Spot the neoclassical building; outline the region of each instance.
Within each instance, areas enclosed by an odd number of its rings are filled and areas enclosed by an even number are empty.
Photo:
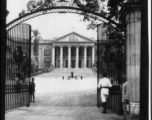
[[[38,62],[37,63],[39,67],[39,69],[43,69],[52,65],[56,68],[92,68],[96,61],[96,55],[97,47],[96,45],[97,41],[86,37],[79,34],[75,32],[72,32],[68,34],[61,37],[57,38],[53,40],[40,40],[38,50],[39,48],[39,53],[37,57],[34,55],[33,50],[34,43],[32,41],[32,45],[31,49],[32,53],[31,52],[32,59],[36,60],[36,58]]]

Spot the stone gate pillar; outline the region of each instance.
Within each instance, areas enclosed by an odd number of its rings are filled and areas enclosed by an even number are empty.
[[[132,117],[139,117],[140,107],[140,64],[141,46],[141,4],[140,0],[131,1],[129,0],[128,1],[123,7],[121,11],[121,18],[125,24],[126,26],[126,64],[126,70],[127,78],[129,86],[130,100],[131,104],[130,105],[130,112]]]

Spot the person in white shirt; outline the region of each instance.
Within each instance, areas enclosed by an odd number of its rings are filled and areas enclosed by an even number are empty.
[[[100,89],[102,103],[103,105],[103,112],[101,113],[107,113],[106,107],[106,103],[109,93],[109,88],[112,87],[111,81],[107,78],[107,72],[104,72],[103,74],[103,78],[100,79],[98,85],[97,84],[98,89]]]

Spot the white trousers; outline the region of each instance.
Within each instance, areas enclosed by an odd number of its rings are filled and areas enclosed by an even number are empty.
[[[106,102],[108,95],[101,93],[101,97],[102,103],[105,102]]]

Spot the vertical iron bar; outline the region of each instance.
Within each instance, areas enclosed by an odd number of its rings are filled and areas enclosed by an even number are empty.
[[[10,40],[11,54],[11,71],[13,71],[14,71],[13,68],[13,52],[14,48],[13,50],[13,44],[11,39],[7,39]],[[13,86],[14,84],[13,73],[11,72],[12,76],[11,75],[12,81],[12,85],[10,86],[12,90],[12,94],[11,92],[12,96],[12,106],[14,109],[14,95],[13,97],[14,93],[13,94],[14,91]],[[11,29],[10,31],[12,31]]]
[[[15,98],[15,109],[17,105],[17,88],[16,90],[17,83],[16,78],[17,80],[17,63],[15,61],[14,65],[15,63],[15,94],[14,92]],[[13,32],[14,36],[12,40],[14,41],[12,41],[14,45],[14,51],[16,51],[17,47],[16,37],[15,30],[16,28],[17,27],[13,28]]]
[[[5,68],[6,66],[6,71],[5,78],[6,76],[5,83],[7,89],[8,87],[7,83],[8,75],[8,71],[7,67],[8,69],[7,63],[8,65],[7,58],[7,49],[8,39],[6,42],[6,54],[5,55],[6,59],[6,63]],[[7,103],[8,105],[9,98],[7,95]],[[7,90],[7,94],[9,92],[8,88]]]
[[[116,41],[116,45],[117,49],[116,53],[118,57],[118,61],[116,61],[117,63],[116,62],[117,67],[116,65],[117,71],[117,80],[118,86],[117,93],[117,97],[119,96],[120,86],[120,69],[119,71],[120,67],[119,69],[120,65],[119,67],[120,63],[120,51],[119,44],[118,37],[117,35]],[[117,109],[119,115],[119,104],[120,104],[118,100],[119,100],[118,97],[116,101],[117,101]]]
[[[1,120],[4,120],[5,118],[5,91],[6,85],[5,87],[6,83],[6,48],[7,40],[6,25],[6,18],[7,14],[6,5],[6,0],[1,0],[1,5],[0,3],[1,8],[2,9],[0,10],[4,12],[1,12],[1,32],[0,36],[1,36],[0,42],[1,41],[0,47],[1,45],[0,49],[1,47],[1,66],[4,66],[2,67],[1,68],[1,80],[0,89],[1,95],[0,93],[1,102],[0,100],[1,104],[1,108],[0,106],[1,111],[1,115],[0,116]]]
[[[112,48],[113,55],[114,53],[113,60],[113,74],[115,85],[114,98],[115,102],[114,103],[114,109],[116,112],[116,101],[117,103],[116,98],[116,93],[117,95],[116,91],[117,93],[116,86],[117,82],[116,84],[116,78],[117,70],[115,70],[115,63],[116,65],[115,56],[115,52]],[[115,47],[115,36],[114,39],[113,37],[114,41],[112,47]]]
[[[115,52],[113,48],[113,53],[115,54],[114,57],[114,69],[113,67],[114,75],[115,83],[116,87],[115,94],[115,104],[114,108],[116,112],[117,110],[117,98],[116,100],[117,96],[117,80],[118,82],[117,76],[118,78],[117,74],[118,70],[117,72],[116,61],[116,54],[117,56],[116,51]],[[114,36],[114,44],[113,46],[115,49],[116,45],[116,38]]]
[[[97,85],[99,81],[99,40],[97,40]],[[99,90],[97,88],[97,107],[100,107],[99,98]]]
[[[16,32],[17,36],[16,39],[19,46],[22,44],[20,44],[19,33],[19,25],[17,25],[17,29]],[[18,107],[20,107],[20,89],[18,91]],[[20,63],[18,63],[19,67],[18,65],[19,69],[19,74],[20,72]],[[19,87],[20,88],[20,84],[18,85]],[[20,83],[20,78],[19,81]]]
[[[11,75],[12,81],[12,85],[10,86],[12,90],[12,106],[14,109],[14,98],[13,94],[14,88],[13,90],[14,81],[13,74],[14,76],[13,71],[14,71],[13,68],[13,52],[14,48],[13,50],[13,44],[11,38],[11,37],[7,40],[10,40],[11,54],[11,73],[12,77]],[[12,30],[11,29],[11,31],[12,31]]]
[[[29,83],[28,87],[30,85],[31,71],[31,25],[29,25],[29,74],[28,72],[29,76],[28,74],[29,79],[28,83],[29,81]],[[29,95],[29,101],[28,106],[30,106],[30,94],[27,95]],[[29,89],[28,92],[29,93]]]
[[[23,31],[24,33],[23,29],[24,31],[24,24],[20,24],[19,27],[19,32],[20,30],[19,36],[19,38],[22,48],[24,54],[24,43],[23,42],[24,36]],[[22,81],[20,87],[21,88],[20,91],[20,107],[21,107],[23,102],[22,99],[22,84],[24,77],[23,79],[22,67],[23,63],[21,63],[20,66],[20,71],[22,76],[21,81]],[[23,56],[22,55],[22,57],[23,57]]]
[[[5,53],[6,61],[6,66],[5,64],[6,68],[6,76],[5,74],[6,77],[5,82],[6,88],[8,88],[7,82],[8,76],[8,66],[7,55],[7,51],[8,39],[6,42],[6,55]],[[7,105],[9,102],[9,97],[7,97]],[[9,89],[7,89],[7,96],[8,94],[9,96],[8,92],[9,94]]]
[[[12,60],[13,56],[12,51],[13,51],[12,46],[13,48],[12,43],[12,42],[9,38],[9,43],[10,41],[9,45],[11,50],[10,54],[11,64],[9,65],[11,65],[10,69],[11,73],[10,75],[11,81],[10,79],[11,83],[10,86],[11,90],[11,94],[10,92],[11,98],[12,100],[11,101],[12,103],[11,104],[12,108],[14,108],[13,99],[14,101],[13,96],[13,81],[12,70],[13,66],[12,68],[13,63],[12,65],[13,61],[13,58]]]
[[[24,25],[24,28],[25,34],[23,38],[23,41],[25,41],[24,44],[24,53],[26,56],[27,58],[27,49],[28,43],[27,45],[28,39],[26,38],[27,34],[26,35],[28,28],[27,30],[27,25]],[[26,95],[27,91],[25,89],[27,88],[25,87],[23,91],[23,99],[22,97],[23,101],[23,105],[27,104],[26,103]],[[26,68],[23,68],[23,72],[24,76],[23,80],[25,81],[23,81],[24,83],[25,86],[26,84],[25,85],[26,81],[25,82],[26,78],[24,69]],[[25,57],[24,60],[26,59]]]
[[[11,55],[9,51],[9,46],[10,48],[9,44],[10,46],[10,41],[8,40],[7,44],[8,48],[7,46],[8,51],[7,49],[8,53],[7,51],[8,55],[7,53],[8,59],[8,64],[7,62],[8,70],[8,78],[7,79],[9,86],[12,87],[12,82],[10,74],[11,67],[10,66],[11,62],[10,64]],[[12,100],[11,102],[12,98],[12,91],[10,87],[10,93],[9,92],[10,98],[10,109],[12,109],[12,103],[11,105]]]
[[[10,89],[11,85],[10,76],[9,70],[10,72],[10,64],[9,59],[10,61],[10,55],[8,49],[9,43],[9,39],[7,42],[7,46],[6,50],[7,48],[6,52],[7,66],[7,77],[6,81],[9,87],[9,109],[11,109],[11,87]],[[11,34],[11,31],[10,32]]]
[[[16,40],[17,42],[16,37],[17,37],[15,33],[16,33],[16,28],[18,27],[14,27],[13,35],[14,33],[13,38],[13,43],[15,46],[15,52],[17,49],[17,43]],[[17,106],[17,88],[16,90],[17,85],[17,81],[16,79],[15,81],[15,109]],[[15,71],[16,77],[17,80],[17,74],[18,70],[17,72],[18,69],[18,66],[16,62],[15,61],[16,73]]]
[[[122,71],[124,71],[123,68],[123,63],[124,65],[123,60],[123,55],[124,53],[122,51],[124,44],[122,42],[124,41],[121,41],[121,46],[120,47],[121,51],[120,49],[121,53],[121,73],[120,86],[121,86],[120,89],[121,87],[120,92],[120,109],[121,113],[119,114],[122,114],[122,79],[124,73],[126,73]],[[120,37],[120,39],[121,39],[121,38]]]
[[[16,107],[16,92],[15,88],[16,82],[16,67],[15,60],[16,59],[12,58],[13,60],[14,68],[13,72],[14,71],[13,75],[14,73],[14,79],[13,90],[14,100],[13,103],[14,101],[13,105],[15,109]],[[12,42],[12,55],[13,53],[16,49],[16,46],[14,42],[15,42],[15,39],[13,37]],[[13,34],[14,29],[15,28],[11,29],[12,31]]]

